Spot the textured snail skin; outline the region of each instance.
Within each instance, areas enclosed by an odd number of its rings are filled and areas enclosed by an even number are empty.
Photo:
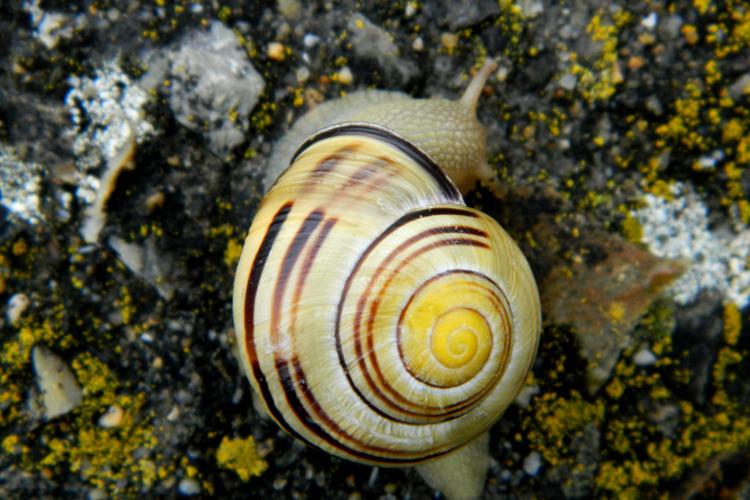
[[[428,483],[452,498],[475,498],[482,492],[488,461],[487,430],[500,417],[520,389],[536,353],[541,322],[538,293],[530,268],[516,244],[492,218],[465,206],[459,191],[447,172],[465,187],[487,177],[484,155],[484,131],[474,117],[474,106],[489,71],[484,69],[460,101],[416,100],[398,94],[365,92],[335,102],[304,117],[283,142],[297,143],[288,167],[267,191],[249,231],[235,278],[234,320],[242,362],[254,389],[272,418],[295,438],[344,458],[379,466],[416,466]],[[309,136],[324,119],[332,125]],[[275,162],[289,152],[275,153]]]

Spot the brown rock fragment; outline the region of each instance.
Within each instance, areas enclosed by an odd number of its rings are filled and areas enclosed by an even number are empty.
[[[642,316],[666,286],[679,276],[684,270],[684,265],[677,261],[659,258],[618,236],[609,234],[597,234],[588,238],[585,245],[590,251],[588,260],[581,259],[572,264],[559,265],[550,272],[542,285],[543,312],[546,322],[572,325],[579,343],[581,355],[588,361],[587,378],[590,392],[596,392],[609,377],[622,349],[630,344],[632,331]]]

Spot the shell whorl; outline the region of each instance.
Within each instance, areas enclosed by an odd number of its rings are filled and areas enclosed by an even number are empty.
[[[409,465],[442,456],[467,443],[492,425],[515,397],[535,356],[540,326],[540,309],[534,278],[520,250],[496,222],[479,211],[466,207],[455,185],[430,158],[411,143],[384,127],[361,123],[347,123],[322,130],[299,148],[290,166],[266,194],[249,232],[236,276],[234,297],[235,325],[245,370],[272,417],[293,436],[342,457],[379,465]]]

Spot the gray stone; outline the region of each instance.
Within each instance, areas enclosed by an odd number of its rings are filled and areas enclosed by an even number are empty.
[[[218,21],[214,21],[208,32],[198,31],[188,34],[175,52],[169,54],[169,72],[172,82],[169,104],[178,122],[191,130],[202,131],[206,125],[210,150],[219,155],[224,155],[244,141],[244,135],[249,126],[249,116],[265,86],[264,80],[252,65],[234,33]]]

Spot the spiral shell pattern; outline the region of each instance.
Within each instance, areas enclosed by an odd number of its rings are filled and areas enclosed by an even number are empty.
[[[274,419],[294,437],[337,455],[365,463],[394,466],[416,464],[453,451],[489,428],[498,419],[520,389],[536,352],[540,327],[540,307],[535,283],[527,262],[513,241],[493,219],[464,205],[461,195],[439,167],[417,147],[383,127],[351,122],[326,129],[306,142],[263,200],[248,235],[236,276],[234,298],[235,327],[244,365],[253,386]]]

